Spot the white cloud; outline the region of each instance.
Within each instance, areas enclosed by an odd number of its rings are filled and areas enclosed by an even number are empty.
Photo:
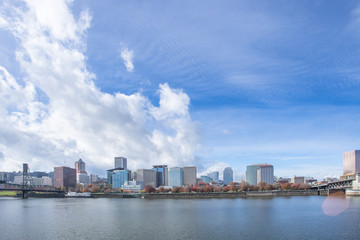
[[[128,72],[133,72],[134,68],[133,61],[132,63],[133,59],[133,55],[134,57],[133,51],[128,49],[129,48],[124,48],[121,53],[121,58],[122,58],[124,62],[124,66],[125,65]]]
[[[214,162],[205,169],[207,170],[198,173],[198,177],[203,176],[201,175],[206,175],[211,172],[218,171],[219,173],[219,179],[222,180],[223,180],[223,172],[226,167],[231,167],[228,163],[222,162]],[[244,178],[244,175],[239,172],[237,168],[232,168],[233,172],[233,177],[234,181],[240,182],[241,178]]]
[[[31,1],[26,8],[11,8],[6,10],[16,12],[2,17],[2,27],[10,31],[17,39],[19,44],[16,56],[25,77],[18,82],[4,67],[0,67],[0,146],[2,170],[18,170],[23,162],[28,162],[33,170],[50,170],[53,166],[66,164],[72,166],[80,155],[85,161],[88,168],[102,170],[112,167],[114,155],[128,157],[128,166],[133,169],[150,166],[157,163],[178,166],[193,164],[196,151],[199,147],[199,136],[196,123],[192,120],[188,111],[190,100],[188,96],[180,90],[172,89],[166,83],[160,85],[159,93],[160,97],[159,107],[153,106],[147,98],[139,93],[128,95],[120,93],[109,94],[101,92],[94,84],[95,75],[87,71],[84,53],[85,31],[90,25],[91,16],[85,10],[77,21],[69,9],[69,1],[57,1],[55,5],[44,6],[45,2]],[[132,59],[132,51],[126,50],[124,60],[128,70],[133,70]],[[40,93],[49,99],[46,101],[40,101]]]

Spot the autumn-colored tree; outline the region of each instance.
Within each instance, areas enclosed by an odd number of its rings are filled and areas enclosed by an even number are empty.
[[[100,188],[97,186],[93,186],[91,189],[91,191],[92,193],[96,193],[100,191]]]
[[[248,191],[250,186],[247,182],[242,182],[240,185],[240,191]]]
[[[294,190],[299,190],[300,186],[300,184],[299,183],[295,183],[291,185],[291,189]]]
[[[290,183],[285,183],[281,185],[281,190],[287,190],[291,189],[291,185],[293,184]]]
[[[201,182],[197,183],[195,186],[197,187],[202,186],[209,185],[209,183]]]
[[[172,189],[171,188],[170,188],[163,189],[165,190],[163,191],[168,193],[172,191]]]
[[[128,192],[133,193],[134,193],[134,190],[131,190]]]
[[[83,186],[82,192],[90,192],[89,187],[89,185],[88,185],[84,187]]]
[[[149,185],[148,185],[146,187],[145,185],[144,191],[147,193],[152,193],[156,191],[156,190],[153,186]]]
[[[261,191],[265,190],[265,187],[267,183],[263,182],[259,182],[257,186],[258,186],[259,190]]]
[[[194,192],[198,192],[198,187],[191,187],[191,191]]]
[[[237,191],[238,190],[238,186],[237,186],[236,182],[231,182],[229,186],[230,187],[230,191]]]
[[[273,183],[273,188],[277,190],[281,190],[281,184],[279,183],[275,183],[274,185]]]
[[[213,192],[213,187],[211,185],[208,185],[204,186],[204,192]]]
[[[250,185],[249,190],[250,191],[258,191],[259,189],[260,188],[256,185]]]
[[[128,191],[127,190],[123,190],[123,193],[128,193]]]
[[[214,188],[214,192],[223,192],[223,187],[222,186],[218,186]]]
[[[264,188],[266,191],[273,190],[273,186],[270,184],[266,183],[265,187]]]
[[[204,192],[204,186],[199,186],[198,188],[198,192]]]
[[[172,188],[172,192],[175,193],[179,193],[180,191],[180,187],[175,186]]]
[[[223,189],[224,192],[226,192],[230,191],[230,187],[229,186],[225,186]]]
[[[108,189],[104,190],[104,193],[110,193],[111,191],[111,189]]]
[[[190,185],[186,185],[184,188],[184,192],[189,193],[191,192],[191,189]]]
[[[158,189],[159,194],[160,193],[164,192],[164,187],[162,186],[161,185]]]

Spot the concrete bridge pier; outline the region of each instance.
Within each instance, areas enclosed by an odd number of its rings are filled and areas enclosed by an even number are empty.
[[[328,195],[334,194],[339,195],[345,195],[345,190],[344,188],[341,188],[337,189],[328,189]]]
[[[28,191],[22,191],[22,197],[23,199],[27,199],[28,197]]]

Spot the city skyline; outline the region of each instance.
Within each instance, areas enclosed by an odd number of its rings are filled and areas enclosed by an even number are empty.
[[[235,181],[243,176],[247,165],[259,162],[270,162],[274,167],[274,175],[290,177],[294,175],[319,178],[339,176],[342,172],[342,153],[359,148],[360,137],[357,119],[360,112],[360,84],[357,77],[359,64],[357,31],[360,21],[360,5],[355,1],[325,3],[321,1],[281,2],[281,9],[273,2],[245,1],[210,2],[205,8],[197,2],[192,5],[176,3],[162,4],[158,2],[148,3],[113,2],[109,6],[95,1],[60,1],[48,3],[5,1],[0,6],[0,155],[1,171],[11,171],[27,161],[34,169],[49,171],[54,166],[67,165],[79,157],[87,162],[88,172],[104,175],[103,170],[111,168],[115,156],[125,156],[131,159],[128,169],[149,168],[155,164],[178,166],[198,166],[197,175],[218,171],[221,176],[224,167],[233,167]]]

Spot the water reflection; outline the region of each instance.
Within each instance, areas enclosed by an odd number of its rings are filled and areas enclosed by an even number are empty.
[[[329,216],[336,216],[340,214],[346,210],[349,206],[349,200],[345,195],[343,192],[335,192],[337,193],[330,194],[325,200],[322,205],[322,207],[323,213]]]

